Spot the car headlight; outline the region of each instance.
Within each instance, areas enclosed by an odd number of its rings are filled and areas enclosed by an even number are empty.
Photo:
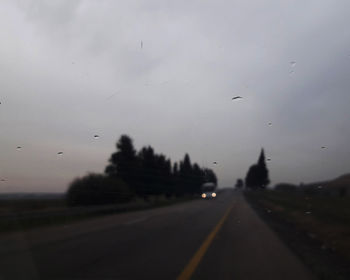
[[[214,193],[216,192],[212,193],[212,197],[216,197],[216,193]]]
[[[202,196],[202,198],[206,198],[206,194],[204,193],[200,196]]]

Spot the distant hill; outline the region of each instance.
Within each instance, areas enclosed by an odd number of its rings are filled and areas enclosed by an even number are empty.
[[[286,183],[282,183],[275,185],[274,189],[281,191],[291,191],[295,190],[304,191],[311,193],[316,193],[329,195],[342,196],[346,195],[350,196],[350,174],[346,174],[332,180],[319,182],[315,182],[297,186],[292,184]]]
[[[325,188],[332,192],[339,192],[337,193],[345,192],[344,194],[350,195],[350,174],[345,174],[333,180],[329,181],[324,184],[324,188]]]
[[[324,193],[332,195],[338,195],[342,196],[346,195],[350,195],[350,174],[346,174],[332,180],[320,182],[306,184],[302,186],[302,189],[308,191],[313,192]]]

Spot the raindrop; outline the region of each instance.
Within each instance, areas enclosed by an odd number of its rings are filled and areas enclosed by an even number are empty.
[[[289,73],[290,75],[294,74],[294,71],[292,69]]]
[[[309,214],[308,215],[312,213],[310,211],[306,211],[305,214]]]
[[[212,163],[215,165],[218,163],[215,161]]]
[[[290,63],[291,67],[295,67],[296,63],[295,61],[291,61]]]
[[[6,180],[7,179],[2,179],[4,178],[0,179],[1,182],[5,182]]]
[[[269,209],[266,211],[269,213],[273,212]]]
[[[267,124],[270,126],[273,124],[270,122]]]
[[[63,152],[58,152],[57,155],[63,155]]]
[[[318,189],[322,189],[324,187],[320,185],[319,187],[318,185]]]
[[[271,159],[269,158],[267,158],[267,161],[271,161]]]
[[[141,45],[141,49],[143,49],[143,41],[141,39],[140,47]]]
[[[323,146],[322,145],[321,149],[325,149],[327,147]]]
[[[94,135],[94,139],[99,139],[101,137],[98,135]]]
[[[23,148],[21,146],[16,146],[18,147],[15,149],[20,150]]]
[[[242,99],[242,97],[240,96],[234,96],[236,97],[232,97],[232,100]]]

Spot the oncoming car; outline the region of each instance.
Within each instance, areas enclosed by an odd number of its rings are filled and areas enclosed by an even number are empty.
[[[202,184],[202,192],[201,197],[204,199],[211,199],[216,198],[217,194],[215,191],[216,189],[216,185],[213,183],[209,182]]]
[[[206,193],[202,193],[201,197],[204,199],[208,199],[215,198],[216,196],[216,192],[204,192]]]

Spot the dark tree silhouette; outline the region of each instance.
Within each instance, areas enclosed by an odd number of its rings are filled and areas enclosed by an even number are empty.
[[[126,135],[122,135],[116,145],[117,151],[111,155],[109,160],[110,164],[106,167],[105,172],[109,177],[120,178],[128,184],[132,191],[139,195],[142,191],[142,187],[139,183],[139,178],[140,164],[134,148],[132,139]]]
[[[142,148],[138,155],[140,163],[141,170],[139,171],[140,177],[139,175],[140,185],[141,185],[140,190],[144,196],[155,194],[154,185],[156,184],[157,180],[157,174],[156,157],[153,148],[149,146],[150,147],[146,147]]]
[[[105,169],[105,175],[91,174],[77,179],[71,184],[67,193],[67,200],[70,205],[83,205],[113,203],[117,203],[123,201],[128,201],[135,196],[142,197],[147,200],[150,195],[155,196],[164,195],[168,197],[175,196],[194,195],[201,192],[201,186],[206,182],[217,184],[217,178],[212,169],[202,169],[197,163],[191,164],[190,156],[186,153],[183,160],[173,165],[170,160],[164,155],[155,153],[154,149],[150,146],[144,147],[138,152],[134,148],[132,139],[126,135],[122,135],[116,145],[117,151],[112,154]]]
[[[258,172],[257,176],[260,184],[260,187],[265,188],[267,187],[270,182],[269,178],[268,171],[266,164],[265,158],[264,149],[262,149],[259,157],[258,164],[257,162],[259,169],[258,167]]]
[[[235,186],[235,188],[239,189],[243,188],[244,184],[243,180],[241,179],[237,179]]]
[[[154,149],[150,146],[144,147],[138,152],[134,148],[132,139],[126,135],[122,135],[116,145],[117,151],[112,154],[109,160],[109,164],[106,166],[105,171],[107,178],[116,179],[120,179],[127,184],[134,195],[147,199],[148,196],[166,195],[167,197],[176,196],[182,196],[188,194],[193,195],[200,192],[202,183],[211,182],[217,185],[217,178],[214,172],[210,169],[203,169],[196,163],[192,164],[189,155],[186,153],[182,161],[173,165],[170,160],[164,155],[155,153]]]
[[[189,155],[186,153],[184,157],[183,161],[180,161],[179,166],[179,184],[177,187],[181,195],[191,192],[190,190],[191,188],[191,176],[192,170],[191,161]]]
[[[126,184],[120,179],[108,177],[104,175],[98,174],[88,174],[87,176],[80,178],[75,179],[70,185],[67,192],[66,196],[67,202],[69,206],[88,205],[93,205],[110,204],[117,203],[126,202],[130,200],[132,196],[130,191]]]
[[[252,165],[249,169],[246,176],[245,183],[246,187],[251,189],[266,188],[270,181],[269,182],[268,170],[266,166],[265,158],[264,149],[262,149],[258,160],[257,164]]]
[[[210,182],[215,184],[216,186],[217,184],[217,179],[216,175],[213,170],[209,169],[205,168],[207,169],[204,169],[204,174],[205,182]]]
[[[200,193],[202,184],[205,182],[205,174],[203,170],[202,171],[198,164],[194,163],[192,169],[191,186],[190,193],[193,194]]]

